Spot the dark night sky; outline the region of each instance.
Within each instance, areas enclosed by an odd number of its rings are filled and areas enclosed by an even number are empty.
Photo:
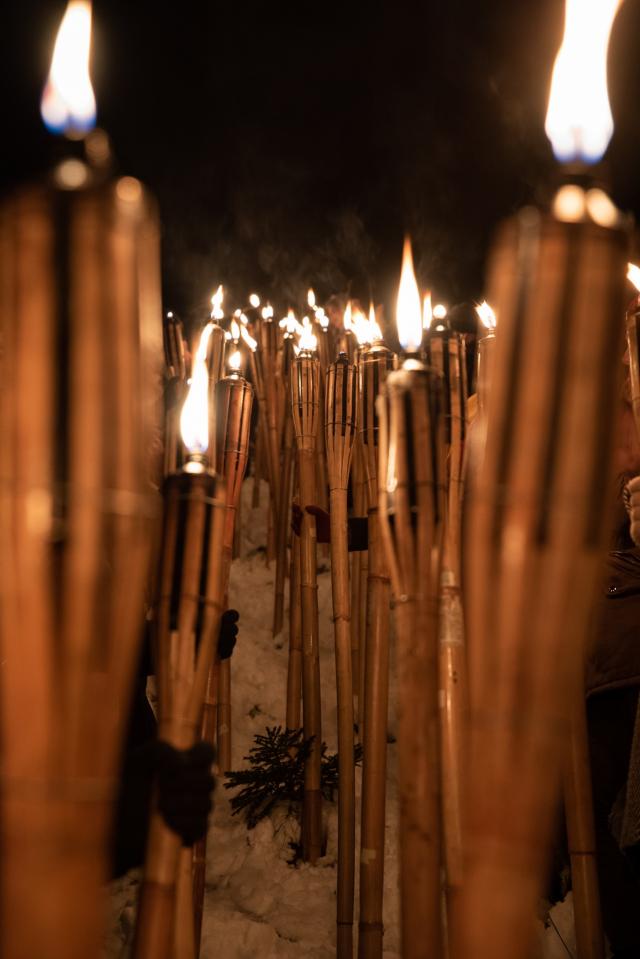
[[[420,280],[448,304],[480,296],[487,241],[497,220],[533,195],[553,164],[543,130],[550,71],[562,31],[563,0],[521,0],[307,3],[150,3],[146,0],[95,1],[93,75],[101,123],[111,135],[122,170],[140,176],[157,193],[162,211],[165,306],[200,316],[215,285],[222,280],[238,298],[255,288],[282,304],[298,301],[312,282],[321,298],[350,286],[355,295],[390,301],[397,280],[402,234],[412,232]],[[2,116],[3,143],[0,185],[4,188],[46,166],[52,145],[39,120],[39,100],[64,2],[16,0],[3,12],[0,45],[3,80]],[[640,121],[637,114],[640,85],[640,0],[626,0],[615,24],[610,53],[610,93],[617,127],[609,154],[615,199],[640,214]]]

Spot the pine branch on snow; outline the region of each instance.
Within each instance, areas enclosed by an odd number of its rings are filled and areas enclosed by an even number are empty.
[[[304,765],[310,749],[311,739],[304,741],[302,729],[290,730],[279,727],[267,727],[264,734],[255,735],[255,744],[244,759],[249,763],[249,768],[228,773],[224,788],[240,790],[230,801],[233,814],[244,813],[248,828],[252,829],[280,803],[298,804],[302,802],[304,790]],[[323,742],[321,756],[321,790],[325,800],[334,801],[338,785],[338,754],[329,754]],[[361,746],[356,746],[354,757],[356,763],[360,762],[362,754]]]

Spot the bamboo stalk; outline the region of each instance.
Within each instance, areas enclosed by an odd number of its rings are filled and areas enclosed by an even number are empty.
[[[353,955],[353,931],[355,864],[355,790],[353,693],[350,622],[349,566],[347,524],[347,494],[352,451],[356,430],[357,398],[357,368],[349,366],[346,356],[340,356],[336,363],[329,366],[326,383],[326,447],[329,476],[331,536],[331,571],[334,623],[338,721],[338,872],[337,895],[337,959],[350,959]]]
[[[351,629],[352,671],[354,706],[356,721],[361,732],[364,679],[364,670],[361,670],[361,658],[364,662],[364,649],[362,642],[364,631],[361,627],[361,571],[363,559],[363,551],[355,551],[351,557]],[[365,492],[365,479],[363,471],[362,454],[359,437],[357,435],[354,445],[351,479],[353,495],[353,511],[355,516],[361,517],[366,515]],[[362,671],[362,684],[360,677]]]
[[[86,164],[83,187],[58,191],[50,182],[17,191],[0,205],[0,335],[2,339],[2,386],[0,393],[0,567],[3,571],[0,610],[2,762],[0,800],[0,920],[3,956],[14,959],[30,956],[75,959],[99,953],[103,914],[103,884],[108,871],[110,826],[126,712],[144,611],[144,596],[156,503],[148,479],[158,480],[157,448],[161,344],[159,285],[158,229],[154,206],[137,180],[106,181]],[[122,595],[122,582],[130,581],[133,594]]]
[[[173,959],[196,959],[193,892],[192,874],[193,858],[193,849],[189,846],[180,850],[179,856],[176,889]]]
[[[276,571],[272,636],[277,636],[282,631],[284,615],[284,603],[287,555],[287,543],[289,534],[294,453],[293,446],[293,424],[289,414],[285,421],[282,478],[280,503],[278,513],[278,530],[276,550]]]
[[[160,711],[159,736],[177,748],[188,748],[198,736],[208,678],[214,657],[222,608],[223,560],[220,544],[223,538],[226,506],[220,483],[212,473],[176,473],[167,479],[164,543],[161,565],[156,654]],[[158,810],[153,810],[151,818],[144,877],[141,889],[134,952],[136,959],[168,959],[172,950],[176,884],[181,838],[166,825]],[[196,629],[202,591],[205,597],[199,646],[194,671],[193,662]],[[172,618],[176,617],[177,644],[172,643]],[[183,558],[181,570],[175,567],[178,550]],[[177,646],[177,657],[171,655],[171,645]]]
[[[286,710],[286,729],[301,729],[301,719],[300,714],[301,704],[302,660],[301,601],[300,592],[301,564],[301,555],[300,538],[292,533],[291,568],[290,576],[289,611],[289,647],[287,681]]]
[[[583,687],[579,685],[574,698],[570,723],[568,754],[564,763],[564,802],[571,869],[577,954],[582,959],[604,959],[605,947],[601,916],[596,854],[595,832],[586,712]]]
[[[305,766],[304,796],[302,834],[304,859],[314,864],[322,852],[322,809],[320,771],[322,742],[318,632],[318,608],[316,566],[316,539],[315,518],[304,509],[300,542],[301,561],[300,570],[302,661],[303,725],[305,740],[312,740]],[[292,396],[293,418],[297,442],[300,498],[303,505],[316,502],[316,454],[319,394],[318,387],[319,366],[317,358],[310,352],[302,351],[292,365]]]
[[[438,374],[415,361],[387,377],[384,402],[381,406],[380,456],[381,462],[380,504],[381,530],[396,598],[397,660],[399,695],[398,728],[398,785],[400,804],[400,867],[402,951],[403,959],[427,959],[441,955],[441,878],[438,668],[438,598],[440,585],[445,496],[445,466],[443,424],[440,413],[442,388]]]
[[[446,871],[447,905],[451,908],[452,898],[462,885],[462,777],[465,766],[464,741],[467,713],[466,658],[463,613],[460,590],[461,572],[461,521],[464,447],[466,436],[466,396],[464,388],[465,348],[463,337],[448,330],[431,332],[429,339],[429,354],[431,363],[444,377],[445,451],[447,466],[447,503],[444,530],[443,563],[440,602],[440,643],[439,666],[441,715],[440,720],[444,856]]]
[[[375,406],[380,389],[395,360],[395,355],[380,343],[360,352],[359,366],[360,392],[359,428],[369,500],[368,523],[368,566],[366,620],[366,647],[364,653],[364,688],[363,711],[364,728],[360,732],[363,745],[361,848],[360,861],[360,905],[358,954],[361,959],[376,959],[382,956],[386,786],[386,774],[389,668],[390,585],[386,560],[381,546],[377,502],[378,452],[378,418]]]
[[[224,603],[226,607],[231,565],[236,514],[248,459],[253,389],[246,379],[237,372],[220,379],[216,386],[216,462],[226,488],[224,525],[219,556]],[[216,658],[211,663],[204,687],[207,691],[208,708],[201,717],[201,734],[204,741],[213,742],[214,720],[218,751],[217,766],[224,772],[229,770],[232,764],[231,715],[231,682],[230,659],[221,661]],[[193,895],[196,954],[199,954],[205,884],[207,836],[194,847]]]
[[[282,460],[282,481],[280,489],[280,501],[278,505],[278,520],[276,550],[276,570],[272,635],[277,636],[282,630],[284,615],[284,602],[287,556],[287,545],[289,534],[291,501],[293,485],[294,455],[294,433],[290,400],[290,372],[293,353],[291,337],[286,337],[280,354],[281,364],[279,381],[283,381],[283,392],[286,399],[282,406],[281,416],[282,420],[281,432],[283,453]]]
[[[568,739],[570,705],[581,674],[582,647],[608,536],[609,469],[620,352],[620,316],[623,306],[628,234],[623,223],[606,229],[587,220],[568,224],[550,214],[528,209],[504,226],[493,249],[488,294],[500,321],[488,411],[489,428],[485,455],[470,498],[466,546],[469,563],[465,577],[470,635],[471,743],[465,825],[467,855],[460,916],[455,925],[455,955],[506,959],[525,955],[530,943],[535,903],[543,878],[559,789],[560,770]],[[545,776],[540,776],[540,757],[544,757]]]

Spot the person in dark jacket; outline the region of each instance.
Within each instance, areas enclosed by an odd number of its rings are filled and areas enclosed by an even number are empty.
[[[179,835],[184,846],[190,846],[204,836],[212,803],[214,784],[212,768],[216,753],[210,744],[202,741],[187,750],[180,750],[157,738],[157,723],[146,692],[147,680],[153,671],[148,640],[144,645],[136,675],[124,752],[112,843],[112,874],[114,878],[143,863],[145,854],[153,788],[157,788],[157,806],[168,826]],[[231,656],[236,643],[239,613],[235,610],[227,610],[222,616],[218,646],[218,657],[225,660]]]
[[[608,559],[602,598],[595,624],[593,647],[587,661],[585,678],[598,872],[603,923],[615,959],[638,959],[640,952],[640,721],[638,713],[638,692],[640,688],[640,478],[640,450],[627,389],[621,409],[616,462],[621,494],[618,498],[614,540]]]

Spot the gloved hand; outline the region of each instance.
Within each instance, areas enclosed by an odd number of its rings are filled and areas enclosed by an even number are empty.
[[[318,543],[330,543],[330,522],[329,513],[320,507],[313,505],[309,505],[305,507],[307,513],[315,517],[316,523],[316,539]],[[299,504],[292,502],[292,513],[291,526],[294,533],[299,536],[301,531],[303,518],[303,511]]]
[[[200,741],[188,750],[178,750],[163,741],[157,741],[156,748],[157,799],[159,810],[168,826],[181,837],[183,846],[189,847],[206,834],[208,816],[212,808],[212,794],[215,784],[211,766],[215,757],[215,751],[209,743]]]
[[[238,630],[239,612],[234,609],[228,609],[223,614],[221,618],[217,652],[219,660],[225,660],[230,658],[234,650],[237,640]]]
[[[624,496],[625,504],[630,520],[630,534],[633,541],[636,546],[640,546],[640,476],[636,476],[627,482]]]

